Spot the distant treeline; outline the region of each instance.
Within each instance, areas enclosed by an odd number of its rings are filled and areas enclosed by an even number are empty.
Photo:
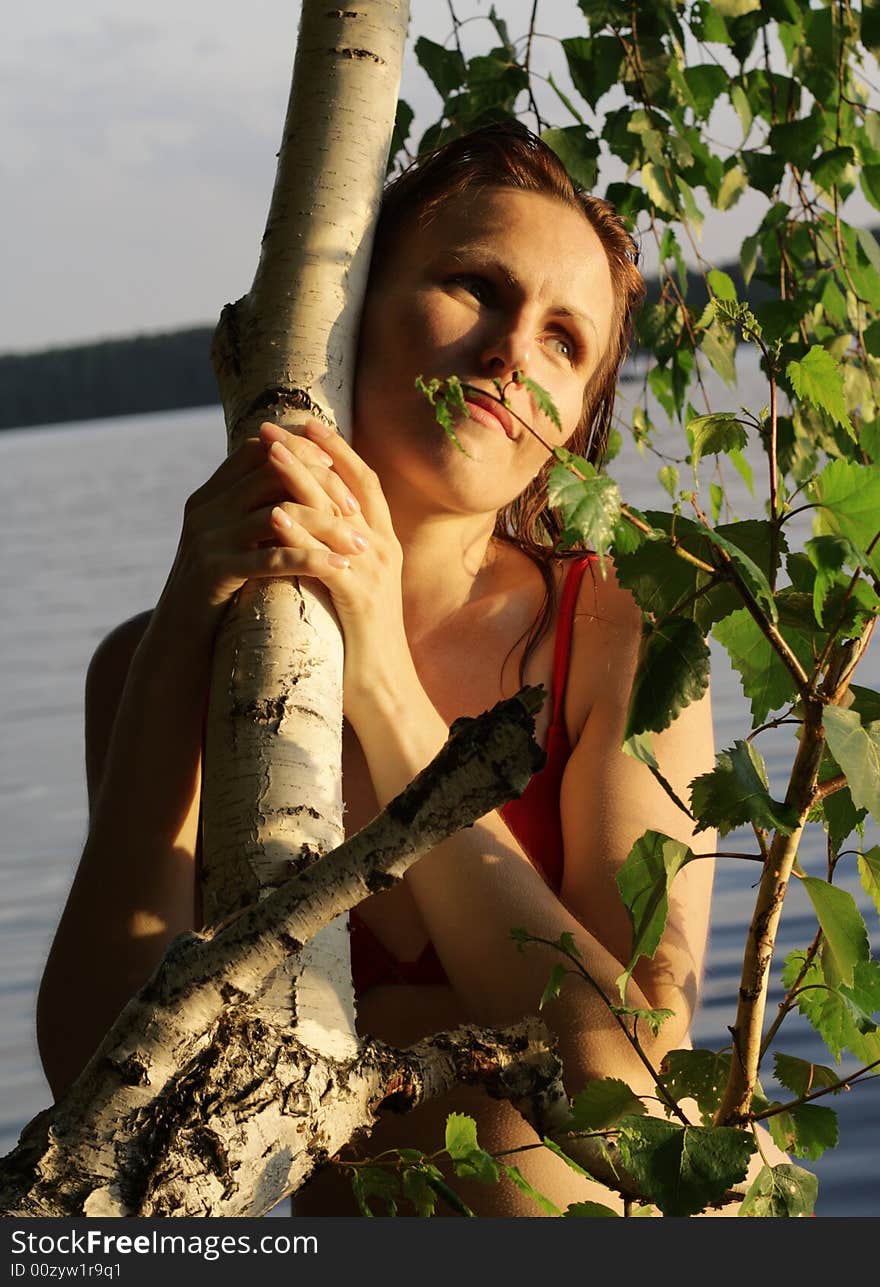
[[[214,404],[220,401],[209,356],[213,327],[205,326],[157,334],[107,340],[25,354],[0,355],[0,429],[94,419]],[[741,298],[757,304],[768,292],[754,281],[746,288],[738,268],[727,267]],[[695,276],[688,282],[688,296],[697,302],[706,296],[703,280]],[[649,283],[649,301],[657,299],[657,281]]]
[[[203,326],[165,333],[99,341],[33,353],[0,355],[0,429],[119,416],[213,404],[220,400],[209,356],[213,327]]]

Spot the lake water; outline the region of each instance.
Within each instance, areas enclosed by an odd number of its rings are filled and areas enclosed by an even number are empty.
[[[43,963],[86,836],[86,810],[82,744],[83,682],[88,661],[99,640],[116,623],[155,602],[175,551],[183,499],[218,465],[225,447],[220,410],[204,409],[3,433],[0,437],[0,589],[7,607],[0,620],[0,700],[4,714],[0,761],[0,880],[6,892],[0,910],[3,935],[0,950],[0,1155],[12,1148],[25,1121],[50,1102],[33,1035],[35,998]],[[840,1146],[810,1166],[820,1177],[819,1215],[867,1216],[880,1214],[880,1087],[875,1080],[834,1098],[840,1121]],[[719,1048],[728,1043],[747,921],[754,898],[756,869],[751,863],[719,861],[704,998],[695,1027],[695,1043]],[[748,712],[722,650],[713,648],[713,685],[717,746],[723,748],[748,732]],[[643,507],[660,502],[655,461],[628,449],[612,469],[628,500]],[[808,945],[816,927],[807,899],[794,887],[784,909],[780,939],[784,951]],[[781,729],[760,740],[775,792],[781,793],[792,754],[791,730]],[[781,1049],[799,1057],[829,1061],[811,1030],[796,1016],[787,1019]],[[740,395],[720,395],[716,410],[766,401],[747,362]],[[860,891],[853,858],[842,860],[843,885],[856,895],[876,941],[876,915]],[[801,862],[817,874],[823,874],[823,849],[819,832],[802,846]],[[856,679],[880,687],[876,645]],[[735,479],[738,517],[759,514]],[[748,848],[748,836],[732,834],[724,847]],[[770,1006],[780,997],[777,968]]]

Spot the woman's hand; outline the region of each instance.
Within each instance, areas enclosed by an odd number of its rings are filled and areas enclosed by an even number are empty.
[[[187,499],[177,553],[156,611],[161,619],[169,619],[175,628],[185,627],[187,640],[198,646],[210,644],[228,602],[247,580],[296,575],[318,575],[331,551],[340,558],[358,552],[349,518],[358,508],[341,479],[332,472],[333,457],[306,438],[271,427],[275,434],[249,440],[224,460],[212,476]],[[307,485],[308,496],[316,507],[313,525],[322,538],[322,549],[300,550],[284,538],[273,511],[296,495],[290,490],[294,473],[300,478],[299,493]],[[286,442],[293,468],[283,470],[269,453],[273,442],[279,440]]]
[[[301,437],[272,424],[261,425],[260,440],[268,450],[268,459],[288,498],[270,509],[278,557],[286,564],[282,574],[318,578],[328,589],[345,635],[344,712],[355,728],[383,677],[392,681],[414,670],[404,628],[401,580],[403,554],[378,477],[339,434],[316,421],[308,421]],[[325,467],[316,453],[331,459],[333,468]]]

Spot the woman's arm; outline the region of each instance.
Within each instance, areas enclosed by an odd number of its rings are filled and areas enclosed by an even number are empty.
[[[267,446],[253,439],[224,461],[209,481],[188,500],[178,552],[156,610],[126,622],[102,641],[90,665],[86,686],[86,758],[90,819],[84,851],[47,961],[38,1000],[37,1037],[47,1077],[56,1096],[76,1077],[126,1002],[149,977],[173,936],[195,925],[195,865],[201,780],[202,729],[215,631],[228,602],[247,578],[290,575],[302,568],[295,551],[277,548],[271,511],[291,494],[284,475],[268,458]],[[326,476],[323,489],[325,538],[338,547],[348,529],[336,517],[346,493],[338,479]],[[291,444],[317,476],[328,475],[326,454],[303,439]]]

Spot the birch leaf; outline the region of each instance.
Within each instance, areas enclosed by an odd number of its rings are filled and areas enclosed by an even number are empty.
[[[788,362],[786,373],[797,396],[812,403],[827,413],[834,423],[840,425],[853,437],[854,431],[846,409],[841,368],[832,356],[822,345],[814,344],[802,360]]]
[[[798,810],[772,799],[769,793],[768,780],[763,758],[751,743],[737,740],[732,748],[719,753],[713,770],[694,779],[691,785],[691,809],[699,821],[695,831],[701,831],[715,826],[723,837],[739,825],[750,823],[790,835],[798,821]]]
[[[739,1217],[795,1217],[812,1215],[818,1193],[818,1179],[813,1173],[790,1163],[783,1163],[774,1167],[764,1166],[748,1190],[738,1213]]]
[[[777,1081],[798,1098],[818,1089],[830,1087],[839,1081],[839,1074],[829,1067],[778,1052],[774,1056],[774,1075]]]
[[[730,1071],[731,1056],[729,1052],[717,1052],[701,1049],[671,1050],[662,1061],[660,1071],[667,1088],[675,1099],[692,1098],[696,1101],[700,1111],[702,1124],[707,1127],[713,1122],[715,1112],[720,1104]]]
[[[695,856],[688,846],[659,832],[649,830],[637,841],[617,873],[616,882],[628,912],[633,929],[633,942],[631,959],[626,969],[616,980],[622,1003],[626,1001],[626,986],[640,956],[653,957],[664,931],[668,912],[668,891],[675,874]]]
[[[646,731],[658,732],[668,727],[685,707],[703,696],[709,683],[710,654],[700,629],[692,620],[682,617],[671,617],[656,625],[647,624],[643,631],[642,650],[633,685],[624,736],[624,741]]]
[[[551,471],[548,482],[548,500],[551,506],[560,508],[564,528],[562,540],[563,548],[582,541],[592,549],[600,552],[610,545],[620,513],[621,500],[618,486],[612,479],[598,474],[592,465],[576,456],[570,458],[585,478],[578,478],[563,464],[556,464]]]
[[[624,1081],[613,1078],[603,1078],[590,1081],[572,1100],[570,1120],[566,1129],[574,1131],[601,1131],[613,1125],[624,1116],[643,1115],[646,1111],[645,1106]]]
[[[714,413],[695,417],[688,423],[688,430],[692,440],[691,454],[693,467],[695,472],[701,458],[705,455],[715,455],[746,446],[748,440],[746,431],[737,417],[730,413]]]
[[[809,485],[809,493],[818,506],[814,518],[814,535],[839,535],[848,540],[860,552],[866,552],[880,530],[880,465],[869,466],[843,459],[835,459],[829,463]],[[875,571],[880,571],[879,542],[868,560]]]
[[[862,885],[865,892],[872,901],[880,916],[880,846],[875,846],[858,856],[858,868]]]
[[[745,1177],[749,1160],[756,1147],[753,1139],[746,1131],[729,1127],[685,1127],[650,1117],[624,1120],[617,1140],[624,1165],[637,1180],[642,1194],[656,1205],[665,1216],[691,1216],[702,1210]]]
[[[778,1113],[768,1119],[767,1123],[773,1139],[782,1150],[803,1158],[818,1159],[828,1149],[837,1146],[839,1131],[837,1114],[831,1109],[822,1105],[805,1104],[784,1113]]]
[[[856,711],[830,706],[823,712],[823,725],[829,749],[845,775],[854,804],[869,811],[875,821],[880,822],[880,720],[863,725]]]
[[[842,983],[852,985],[854,978],[854,969],[858,962],[869,960],[870,954],[866,927],[853,898],[848,892],[832,885],[826,881],[812,877],[804,877],[802,884],[812,903],[823,932],[822,964],[825,981],[833,988]]]

